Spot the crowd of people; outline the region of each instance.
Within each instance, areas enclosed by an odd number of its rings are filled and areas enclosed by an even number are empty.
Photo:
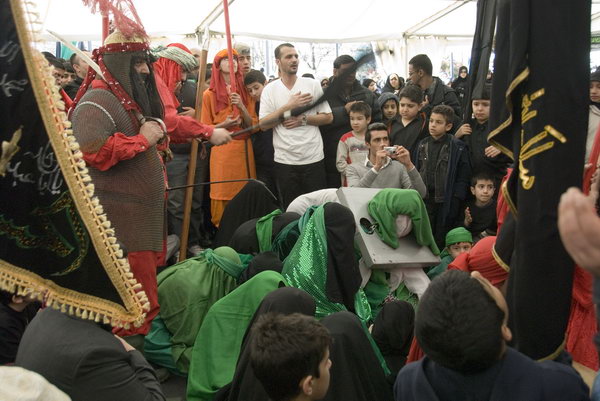
[[[357,81],[354,57],[341,54],[333,63],[331,77],[323,80],[298,76],[299,54],[292,43],[281,43],[273,52],[280,76],[269,83],[261,71],[252,69],[251,47],[237,42],[230,65],[227,48],[218,52],[207,70],[206,81],[198,84],[200,51],[177,43],[151,50],[147,41],[115,32],[90,57],[100,66],[102,77],[76,53],[67,61],[47,55],[98,196],[127,255],[132,272],[148,296],[150,308],[141,327],[113,328],[44,307],[21,294],[4,292],[0,309],[0,355],[2,364],[13,364],[37,373],[74,400],[165,400],[159,381],[168,374],[187,376],[187,400],[477,400],[500,399],[537,400],[589,400],[589,388],[567,361],[536,362],[508,346],[512,338],[505,295],[509,271],[494,255],[494,244],[508,207],[499,189],[510,174],[512,160],[488,142],[491,84],[470,98],[466,66],[450,86],[434,75],[432,61],[423,53],[408,61],[408,80],[390,73],[381,92],[373,80]],[[336,192],[342,187],[382,189],[371,204],[408,202],[403,221],[394,212],[390,244],[412,230],[419,243],[441,257],[438,265],[406,270],[401,279],[387,271],[374,271],[365,276],[355,244],[356,225],[353,212],[341,204]],[[198,152],[196,183],[194,194],[187,260],[176,264],[174,254],[183,223],[183,193],[190,159],[191,140],[204,141]],[[586,160],[590,157],[600,116],[600,73],[593,73],[590,86],[591,108]],[[594,200],[571,192],[562,207],[569,212],[569,200],[595,215]],[[567,348],[575,360],[597,371],[598,359]],[[570,250],[581,266],[598,270],[597,257],[580,257],[575,245]],[[201,91],[201,114],[195,111],[197,88]]]

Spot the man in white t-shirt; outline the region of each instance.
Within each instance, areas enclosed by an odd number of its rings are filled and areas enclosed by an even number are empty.
[[[280,192],[280,199],[285,209],[293,199],[303,194],[325,188],[326,180],[322,138],[318,126],[332,123],[333,117],[329,104],[325,101],[299,116],[291,116],[291,110],[315,102],[323,93],[321,86],[317,80],[297,76],[299,60],[297,51],[292,44],[285,43],[278,46],[275,50],[276,63],[280,72],[280,78],[266,86],[261,95],[260,119],[262,131],[273,127],[273,140],[276,181]]]

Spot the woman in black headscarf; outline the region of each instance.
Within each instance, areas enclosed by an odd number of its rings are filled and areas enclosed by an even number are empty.
[[[263,183],[256,181],[249,181],[242,189],[227,205],[223,213],[213,247],[215,248],[228,245],[236,229],[243,223],[251,219],[261,217],[271,212],[279,207],[278,201]]]
[[[386,302],[375,320],[372,330],[372,334],[373,338],[384,358],[394,380],[400,368],[405,365],[407,356],[410,349],[413,336],[415,313],[412,305],[404,301]]]
[[[459,69],[459,74],[457,78],[451,83],[451,87],[454,89],[463,109],[466,110],[465,102],[468,95],[469,85],[468,70],[466,66],[461,66]]]
[[[269,250],[271,249],[260,249],[257,233],[257,226],[256,224],[260,218],[254,218],[240,225],[235,231],[228,245],[239,253],[246,254],[255,254]],[[292,212],[286,212],[274,217],[272,221],[272,227],[271,244],[279,232],[289,224],[297,220],[301,217],[299,214]]]
[[[338,312],[322,319],[321,323],[330,331],[333,341],[330,351],[330,359],[332,363],[330,371],[330,387],[323,401],[393,401],[392,385],[386,379],[385,374],[368,338],[368,334],[357,317],[349,312]]]
[[[402,89],[404,85],[404,79],[397,74],[393,73],[388,76],[385,86],[380,93],[384,93],[388,92],[393,94],[398,95]]]
[[[294,313],[300,313],[310,316],[314,316],[316,307],[314,299],[310,295],[303,291],[295,288],[287,287],[283,287],[272,292],[265,297],[252,319],[249,325],[242,343],[241,350],[233,380],[230,384],[222,388],[215,396],[215,401],[264,401],[269,399],[262,385],[255,376],[250,363],[250,350],[251,330],[252,326],[260,316],[266,313],[273,312],[279,313],[287,315]]]

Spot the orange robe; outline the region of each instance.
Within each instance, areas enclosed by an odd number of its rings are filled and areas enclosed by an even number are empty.
[[[210,161],[210,181],[217,181],[252,178],[256,178],[254,155],[250,135],[246,134],[236,138],[228,144],[212,147]],[[246,183],[242,182],[211,185],[210,192],[212,221],[214,225],[218,227],[227,202],[237,194]],[[234,106],[230,105],[218,112],[215,111],[215,94],[208,88],[203,94],[203,100],[201,118],[203,124],[216,125],[226,120],[227,116],[234,115]],[[252,125],[259,121],[255,111],[255,102],[251,99],[246,107],[252,119]],[[227,129],[233,133],[241,129],[238,125]]]

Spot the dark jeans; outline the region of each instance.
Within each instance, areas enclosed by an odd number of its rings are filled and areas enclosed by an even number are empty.
[[[443,211],[444,203],[438,203],[425,199],[425,203],[431,226],[434,238],[441,251],[445,246],[445,235],[452,229],[463,225],[456,221],[458,216],[459,211],[462,206],[462,202],[457,198],[453,198],[450,200],[446,200],[443,202],[451,202],[449,214],[444,222]]]
[[[277,197],[279,196],[276,183],[275,174],[275,167],[274,163],[268,164],[261,164],[257,163],[256,168],[257,180],[262,181],[273,194],[273,195]]]
[[[304,165],[290,165],[275,163],[275,168],[276,180],[280,194],[280,200],[285,210],[292,201],[299,196],[307,193],[326,188],[326,177],[324,163],[322,160],[318,162]]]
[[[175,234],[181,238],[183,218],[183,206],[186,189],[177,189],[179,190],[169,191],[168,196],[167,210],[168,214],[168,230],[169,234]],[[198,186],[194,188],[188,245],[196,245],[200,243],[202,232],[201,223],[203,218],[201,210],[202,206],[204,186]],[[188,172],[189,154],[181,154],[173,153],[173,160],[169,161],[166,165],[167,174],[169,187],[173,187],[186,185]],[[198,183],[207,181],[208,173],[208,158],[202,160],[198,154],[196,167],[195,182]]]

